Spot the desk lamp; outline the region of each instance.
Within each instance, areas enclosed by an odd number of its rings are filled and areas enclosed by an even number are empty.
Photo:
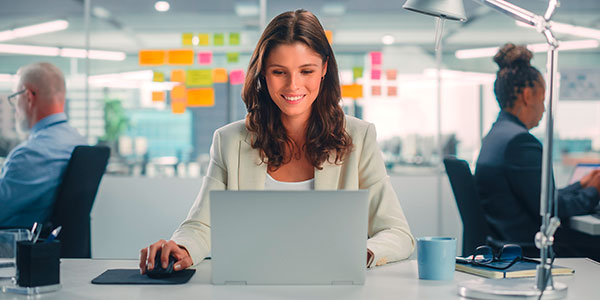
[[[537,267],[535,279],[504,280],[480,279],[464,281],[458,284],[458,292],[460,296],[471,298],[486,299],[539,299],[543,294],[544,299],[560,299],[567,296],[567,286],[552,280],[549,252],[554,240],[554,234],[560,223],[557,217],[557,200],[552,179],[552,160],[554,109],[557,99],[558,86],[556,81],[557,69],[557,49],[559,44],[552,31],[550,20],[559,4],[558,0],[549,0],[548,8],[543,16],[539,16],[506,1],[500,0],[472,0],[484,4],[517,20],[533,26],[539,32],[543,34],[548,44],[546,77],[547,87],[546,94],[548,111],[546,121],[546,129],[543,150],[540,213],[542,220],[540,230],[535,237],[535,244],[540,250],[541,263]],[[448,19],[466,21],[462,0],[407,0],[403,8],[439,18],[436,35],[436,47],[441,36],[439,20]]]

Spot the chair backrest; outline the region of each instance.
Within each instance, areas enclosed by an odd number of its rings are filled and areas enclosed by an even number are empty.
[[[105,171],[110,152],[109,147],[97,146],[77,146],[73,151],[58,189],[56,201],[51,218],[52,227],[63,226],[57,239],[61,241],[61,258],[91,258],[90,214],[100,181]]]
[[[477,246],[485,245],[490,234],[489,226],[485,219],[485,215],[476,188],[474,179],[467,162],[453,157],[448,157],[443,160],[461,217],[463,224],[463,255],[471,255]]]

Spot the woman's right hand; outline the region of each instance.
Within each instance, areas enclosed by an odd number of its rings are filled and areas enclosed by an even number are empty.
[[[600,169],[597,169],[592,171],[582,178],[580,181],[581,186],[585,188],[589,187],[593,187],[597,189],[600,194]]]
[[[191,257],[185,247],[178,245],[173,240],[164,240],[162,239],[152,244],[148,247],[140,250],[140,261],[139,265],[141,274],[145,274],[147,270],[152,270],[157,263],[162,263],[162,267],[166,269],[168,265],[169,255],[174,256],[177,260],[174,265],[174,270],[179,271],[190,267],[193,263]],[[160,262],[154,262],[157,250],[161,250]]]

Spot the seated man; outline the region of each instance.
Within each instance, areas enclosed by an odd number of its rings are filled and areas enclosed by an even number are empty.
[[[542,155],[542,144],[528,131],[538,125],[544,112],[545,82],[539,71],[529,64],[533,54],[523,46],[507,44],[499,50],[494,59],[500,68],[497,74],[494,90],[501,109],[497,120],[483,141],[475,172],[475,179],[486,217],[495,238],[507,242],[533,245],[535,234],[539,231],[541,223],[540,206]],[[558,256],[583,256],[600,259],[600,238],[592,236],[569,229],[567,222],[571,216],[589,214],[599,203],[600,173],[594,171],[580,181],[558,191],[558,216],[564,225],[556,232],[555,249]],[[539,251],[533,247],[524,254],[528,256],[539,256]]]
[[[74,147],[86,144],[86,140],[73,128],[68,125],[64,109],[66,89],[64,77],[61,71],[56,67],[48,63],[35,63],[21,68],[17,73],[19,79],[16,92],[8,97],[8,101],[15,107],[16,113],[17,130],[24,132],[29,132],[29,137],[10,152],[5,161],[0,174],[0,227],[29,227],[35,222],[45,222],[49,219],[55,200],[56,192]]]

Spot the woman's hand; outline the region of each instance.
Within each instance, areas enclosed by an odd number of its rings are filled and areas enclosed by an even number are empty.
[[[174,265],[174,270],[179,271],[190,267],[193,263],[188,251],[182,246],[177,245],[174,241],[169,240],[167,241],[162,239],[148,247],[140,250],[140,261],[139,265],[141,274],[145,274],[147,270],[152,270],[157,263],[162,263],[162,267],[165,268],[168,266],[169,255],[176,257],[176,262]],[[157,250],[161,250],[160,262],[154,262]]]

